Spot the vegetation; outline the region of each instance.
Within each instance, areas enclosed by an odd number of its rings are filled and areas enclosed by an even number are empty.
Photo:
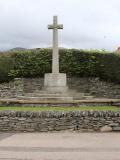
[[[72,107],[36,107],[38,106],[34,107],[17,107],[19,106],[14,107],[10,106],[12,107],[0,107],[0,111],[10,110],[19,111],[109,111],[107,110],[111,111],[115,111],[113,112],[118,111],[120,111],[120,109],[118,107],[110,106],[88,106]]]
[[[7,56],[0,56],[0,82],[2,82],[6,81],[6,82],[11,80],[13,78],[9,76],[9,73],[12,72],[10,71],[14,69],[14,61],[11,57]]]
[[[60,72],[63,73],[67,73],[67,76],[72,77],[72,76],[77,77],[98,77],[104,80],[113,82],[118,83],[120,83],[120,56],[114,53],[110,53],[106,51],[90,50],[65,49],[60,49]],[[51,71],[52,55],[52,50],[50,49],[35,49],[31,50],[17,51],[12,51],[8,53],[7,52],[5,57],[5,52],[2,57],[0,55],[0,81],[2,82],[7,81],[12,78],[19,77],[43,77],[44,73],[50,73]]]

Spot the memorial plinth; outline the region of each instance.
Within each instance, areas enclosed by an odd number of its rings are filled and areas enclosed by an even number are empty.
[[[52,92],[56,93],[60,93],[61,92],[62,93],[67,91],[67,85],[66,78],[66,74],[62,73],[54,74],[56,73],[47,73],[49,74],[45,74],[44,84],[44,88],[49,91]]]
[[[45,78],[44,85],[46,87],[66,87],[67,85],[66,78],[66,74],[62,73],[57,74],[51,73],[47,73],[49,74],[45,74]]]

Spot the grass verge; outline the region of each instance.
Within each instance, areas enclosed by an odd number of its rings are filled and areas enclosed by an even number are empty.
[[[63,106],[59,107],[36,107],[38,106],[34,107],[22,107],[14,106],[6,107],[0,106],[0,111],[10,110],[19,111],[92,111],[90,110],[95,111],[112,111],[117,112],[115,111],[120,111],[120,108],[119,107],[111,106],[88,106],[72,107],[61,107]]]

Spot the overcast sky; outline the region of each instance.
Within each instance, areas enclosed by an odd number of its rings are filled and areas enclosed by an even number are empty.
[[[53,15],[58,15],[59,23],[64,25],[64,29],[59,31],[59,45],[62,47],[72,48],[89,49],[98,49],[115,50],[120,44],[120,0],[0,0],[0,50],[4,50],[16,47],[34,48],[49,47],[52,45],[52,31],[47,29],[47,25],[52,23]]]

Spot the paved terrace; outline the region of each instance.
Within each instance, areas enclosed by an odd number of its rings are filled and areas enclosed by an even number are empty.
[[[3,160],[120,160],[120,134],[118,133],[87,133],[65,132],[60,132],[58,133],[16,133],[18,134],[10,133],[1,133],[0,136],[0,159]]]

